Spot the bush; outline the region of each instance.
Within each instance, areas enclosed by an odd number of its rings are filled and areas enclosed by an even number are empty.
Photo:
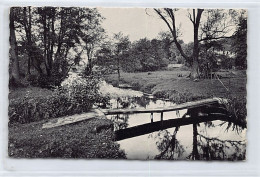
[[[158,84],[151,82],[153,83],[148,83],[145,85],[144,86],[142,89],[143,92],[151,93],[152,89]]]
[[[206,98],[206,96],[200,95],[195,95],[189,92],[185,92],[181,93],[175,90],[163,90],[161,91],[154,91],[153,94],[155,97],[160,98],[168,99],[173,102],[177,104],[186,103],[184,102],[194,101]]]
[[[247,104],[246,97],[239,97],[227,96],[228,101],[223,103],[230,114],[230,118],[231,120],[229,123],[228,129],[230,126],[231,128],[231,123],[234,123],[232,124],[233,129],[236,128],[238,128],[238,126],[244,129],[245,128],[247,127],[247,110],[246,106]]]
[[[10,99],[9,106],[9,122],[11,123],[15,122],[26,123],[36,121],[63,116],[76,114],[86,112],[91,109],[93,104],[100,96],[98,92],[97,80],[92,78],[87,79],[79,78],[74,80],[70,83],[65,84],[60,88],[53,91],[52,94],[48,95],[33,97],[26,97]]]

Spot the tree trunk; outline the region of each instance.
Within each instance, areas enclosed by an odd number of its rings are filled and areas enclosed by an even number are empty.
[[[193,55],[192,60],[193,58],[192,64],[191,79],[198,79],[200,75],[199,66],[199,59],[198,61],[199,53],[199,47],[198,32],[200,21],[203,10],[204,9],[198,9],[197,12],[197,17],[195,14],[195,9],[193,9],[193,16],[194,22],[193,20],[194,34],[194,42],[193,51]]]
[[[52,71],[53,65],[53,55],[54,51],[55,35],[55,25],[54,27],[55,23],[55,8],[52,8],[51,11],[51,18],[50,16],[51,20],[50,18],[51,24],[51,31],[53,32],[49,33],[49,39],[50,43],[49,48],[49,66]]]
[[[197,59],[195,58],[193,58],[193,62],[192,66],[191,70],[192,68],[191,73],[191,79],[195,79],[194,80],[199,78],[199,72],[200,74],[199,69],[199,64]]]
[[[93,65],[92,67],[92,61],[90,51],[91,53],[90,49],[87,49],[88,65],[89,69],[89,75],[92,75],[92,69]]]
[[[36,60],[34,64],[32,61],[32,64],[37,71],[40,75],[44,73],[43,72],[42,69],[40,65],[42,65],[37,61]]]
[[[44,56],[45,64],[46,72],[48,76],[51,76],[51,69],[49,65],[50,64],[49,59],[49,51],[48,49],[49,39],[47,34],[49,33],[49,30],[47,26],[47,18],[46,13],[43,13],[42,16],[43,30],[44,28],[43,33],[44,33],[43,35],[44,41],[43,39],[44,47]]]
[[[31,7],[28,7],[28,20],[27,19],[27,8],[25,7],[24,6],[23,12],[24,20],[23,18],[24,27],[26,35],[27,41],[26,47],[28,56],[27,69],[27,74],[30,75],[31,73],[31,69],[32,57],[33,59],[32,54],[33,56],[32,48],[31,31]]]
[[[193,124],[193,143],[192,158],[194,160],[199,160],[199,157],[197,145],[198,144],[197,141],[197,134],[198,136],[197,128],[197,124]]]
[[[118,88],[120,84],[120,63],[119,56],[117,56],[117,65],[118,79]]]
[[[11,72],[11,78],[13,78],[16,83],[19,83],[20,81],[19,61],[18,60],[18,52],[16,38],[15,34],[14,17],[14,10],[12,7],[10,10],[10,22],[9,26],[10,30],[10,61],[12,61]]]
[[[199,53],[198,42],[198,26],[195,26],[194,24],[194,39],[193,54],[192,70],[191,73],[191,79],[195,79],[199,78],[199,66],[198,57]]]
[[[55,55],[55,69],[60,70],[61,66],[60,67],[61,60],[60,62],[61,58],[61,50],[63,42],[64,32],[65,28],[64,27],[64,10],[61,10],[60,15],[60,29],[58,35],[57,45],[57,49]],[[65,58],[66,60],[66,57]]]

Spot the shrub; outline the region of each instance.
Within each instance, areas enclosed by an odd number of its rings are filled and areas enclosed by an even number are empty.
[[[200,95],[195,95],[189,92],[185,92],[181,93],[175,90],[167,90],[157,91],[157,90],[153,92],[153,95],[158,98],[161,98],[168,99],[173,102],[177,104],[186,103],[184,102],[194,101],[206,98],[206,96]]]
[[[151,90],[158,84],[154,83],[148,83],[145,85],[144,86],[142,89],[143,92],[151,93]]]
[[[74,80],[70,83],[64,84],[61,88],[54,90],[49,96],[26,97],[10,99],[9,106],[9,119],[10,123],[16,122],[25,123],[46,119],[58,117],[67,115],[71,115],[79,113],[86,112],[90,109],[95,101],[100,98],[98,91],[97,80],[92,78],[87,79],[79,78]]]
[[[230,128],[232,124],[233,129],[235,129],[235,127],[238,131],[238,128],[242,128],[243,129],[247,127],[247,110],[246,106],[247,102],[245,97],[241,97],[227,96],[228,100],[227,102],[223,102],[223,103],[230,114],[230,118],[231,120],[229,123],[228,129],[229,128]]]
[[[139,90],[141,87],[140,83],[136,81],[134,81],[130,84],[134,90]]]

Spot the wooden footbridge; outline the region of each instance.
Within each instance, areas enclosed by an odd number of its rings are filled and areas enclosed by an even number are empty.
[[[211,98],[192,102],[188,102],[181,104],[168,107],[155,108],[151,109],[140,108],[132,109],[102,109],[104,110],[97,109],[93,109],[88,113],[66,117],[58,118],[43,124],[43,128],[51,128],[81,121],[93,118],[106,118],[106,115],[132,114],[150,113],[151,122],[149,123],[123,129],[117,130],[115,132],[116,141],[138,136],[165,129],[169,128],[209,121],[220,120],[226,121],[230,121],[228,112],[224,106],[225,99],[217,98]],[[166,120],[163,119],[164,112],[170,112],[177,111],[187,109],[187,113],[181,118],[177,118]],[[160,121],[154,122],[153,117],[153,113],[160,113]]]
[[[208,99],[204,99],[198,101],[188,102],[181,104],[168,107],[155,108],[149,109],[142,108],[132,109],[119,109],[101,110],[106,115],[132,114],[150,113],[150,118],[152,122],[148,123],[127,128],[118,130],[115,131],[115,136],[117,141],[146,134],[165,129],[175,127],[198,123],[203,122],[218,120],[228,121],[228,111],[224,107],[224,103],[228,100],[217,98],[212,98]],[[187,113],[181,118],[175,118],[167,120],[164,120],[164,112],[172,112],[182,110],[187,109]],[[154,113],[160,113],[160,121],[154,122],[153,118]]]

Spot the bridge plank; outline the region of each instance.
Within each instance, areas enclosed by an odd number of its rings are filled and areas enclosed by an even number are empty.
[[[48,122],[43,124],[42,128],[49,128],[58,127],[64,125],[75,123],[81,121],[88,120],[86,119],[99,118],[106,118],[104,114],[104,113],[97,109],[93,109],[89,111],[89,112],[81,114],[77,114],[75,115],[62,117],[49,120]]]
[[[166,112],[175,111],[183,109],[187,109],[192,108],[215,104],[220,104],[220,98],[212,98],[208,99],[205,99],[197,101],[189,102],[168,107],[153,108],[147,109],[143,108],[125,109],[113,109],[107,110],[109,109],[103,109],[102,111],[105,115],[124,114],[143,113],[157,113]]]

